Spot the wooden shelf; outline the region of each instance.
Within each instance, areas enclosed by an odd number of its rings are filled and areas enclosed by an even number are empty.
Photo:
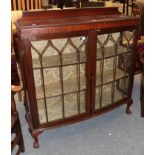
[[[96,86],[100,86],[100,85],[109,83],[114,81],[114,79],[113,70],[103,70],[103,81],[101,84],[101,74],[97,72],[96,77]],[[128,76],[130,75],[126,73],[126,75],[124,71],[118,68],[117,67],[116,72],[115,80],[118,80],[124,77]]]
[[[41,66],[41,62],[40,64],[39,58],[34,58],[33,61],[33,69],[38,69],[42,68],[43,66],[43,68],[54,67],[59,67],[61,66],[60,57],[57,55],[53,55],[49,56],[46,56],[42,58],[42,67]],[[62,66],[73,65],[80,63],[86,63],[87,58],[86,57],[86,53],[85,51],[81,51],[80,54],[80,61],[78,61],[77,56],[77,54],[75,53],[66,53],[62,55]],[[116,54],[114,50],[114,47],[110,46],[111,47],[106,47],[104,53],[104,58],[108,58],[111,57],[116,56]],[[117,53],[117,55],[125,53],[127,53],[127,48],[126,48],[122,46],[118,46]],[[97,57],[96,59],[98,60],[103,59],[102,54],[101,48],[100,50],[98,47],[97,52]]]
[[[128,52],[126,47],[120,46],[118,46],[117,50],[117,54],[116,54],[113,46],[108,46],[110,47],[105,47],[104,52],[104,58],[108,58],[118,55],[125,53],[127,53]],[[102,54],[102,52],[100,48],[98,48],[97,51],[97,58],[96,59],[98,60],[103,59]]]
[[[62,66],[71,65],[77,64],[80,63],[86,63],[86,56],[84,51],[83,50],[80,54],[80,61],[78,61],[76,53],[66,53],[62,55]],[[49,56],[43,57],[42,63],[42,67],[44,68],[51,67],[59,67],[61,66],[60,57],[57,55],[51,55],[53,56]],[[34,58],[36,59],[33,59],[33,69],[40,69],[41,67],[41,63],[40,63],[38,58]]]
[[[80,78],[80,90],[78,90],[78,84],[77,77],[73,76],[72,77],[65,80],[63,80],[63,89],[64,87],[63,94],[65,94],[72,93],[84,90],[86,89],[86,79],[84,75],[81,75]],[[62,91],[60,81],[56,81],[45,85],[45,94],[47,98],[49,97],[53,97],[62,95]],[[114,81],[113,72],[113,70],[104,70],[103,74],[104,78],[103,79],[103,83],[101,83],[101,77],[100,73],[97,73],[96,80],[96,86],[98,86],[102,84],[106,84],[111,82]],[[37,99],[41,99],[44,98],[43,90],[43,86],[40,85],[35,87],[36,91],[36,95]],[[116,80],[120,79],[129,75],[130,74],[125,74],[125,72],[117,68],[116,71],[116,75],[115,80]]]
[[[65,80],[63,80],[63,94],[73,93],[79,91],[85,90],[86,88],[86,80],[84,75],[80,77],[80,90],[78,90],[78,86],[77,77],[74,76]],[[61,84],[60,81],[55,81],[55,82],[45,85],[45,91],[46,97],[51,97],[63,95],[62,94]],[[43,89],[43,87],[42,86],[38,86],[34,88],[36,88],[36,95],[37,99],[39,99],[44,98]]]

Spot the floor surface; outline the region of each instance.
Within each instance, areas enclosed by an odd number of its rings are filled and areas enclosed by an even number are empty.
[[[134,103],[131,108],[133,114],[129,115],[125,114],[126,105],[120,107],[114,110],[107,113],[91,119],[78,123],[54,129],[48,130],[39,136],[40,148],[38,149],[33,149],[32,144],[33,144],[33,140],[31,136],[28,131],[28,126],[25,120],[25,111],[24,107],[22,103],[17,103],[17,108],[19,112],[24,140],[25,146],[25,152],[20,154],[27,155],[143,155],[144,149],[143,144],[144,146],[144,119],[140,117],[140,101],[139,99],[140,75],[136,75],[135,78],[133,93],[133,99]]]

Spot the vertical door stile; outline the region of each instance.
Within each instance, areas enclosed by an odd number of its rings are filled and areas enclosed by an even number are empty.
[[[127,54],[126,52],[127,61],[124,66],[125,66],[124,71],[124,77],[125,77],[123,81],[122,80],[122,84],[121,88],[125,89],[126,83],[126,79],[125,79],[127,76],[128,69],[130,69],[129,66],[132,67],[130,66],[131,60],[130,61],[131,54],[130,56],[131,52],[129,53],[128,49],[129,50],[127,47]],[[128,84],[128,89],[129,87],[129,82]],[[124,95],[124,93],[122,93],[123,95]],[[129,75],[130,77],[130,72]],[[128,96],[128,91],[127,94]],[[123,96],[123,97],[124,97],[124,96]]]
[[[97,38],[97,34],[96,30],[91,30],[90,32],[89,30],[88,41],[88,55],[87,70],[88,74],[86,75],[88,75],[87,86],[88,91],[87,94],[87,106],[89,114],[93,113],[93,112],[95,109],[95,97],[96,81],[96,52]]]
[[[128,94],[130,98],[132,95],[133,83],[134,79],[134,75],[136,60],[136,55],[137,49],[138,35],[139,29],[138,31],[138,26],[137,26],[134,31],[134,32],[133,47],[131,55],[131,60],[129,61],[133,61],[129,63],[131,63],[131,67],[130,71],[131,75],[130,73],[129,85]]]
[[[27,81],[27,89],[29,93],[28,96],[29,94],[29,100],[31,104],[30,105],[31,114],[33,119],[32,118],[33,124],[33,128],[37,128],[39,125],[39,114],[37,108],[38,110],[37,105],[36,97],[35,88],[35,84],[33,75],[32,60],[32,56],[30,50],[31,52],[31,45],[30,40],[26,39],[23,40],[23,46],[24,44],[23,48],[24,52],[23,58],[24,57],[25,64],[27,64],[25,68],[25,73]],[[30,63],[25,63],[28,62]]]

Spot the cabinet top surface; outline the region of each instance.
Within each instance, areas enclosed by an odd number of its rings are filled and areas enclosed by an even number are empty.
[[[58,10],[43,11],[23,12],[23,17],[16,22],[17,29],[23,30],[24,29],[32,29],[30,30],[37,28],[55,27],[64,26],[76,25],[85,24],[90,24],[107,22],[124,21],[126,20],[133,21],[131,20],[138,21],[136,17],[134,17],[123,15],[118,12],[118,8],[114,7],[110,7],[112,8],[92,8],[78,9]]]

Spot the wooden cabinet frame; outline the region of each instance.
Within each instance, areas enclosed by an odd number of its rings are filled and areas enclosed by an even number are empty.
[[[21,67],[25,96],[26,118],[29,125],[29,130],[32,136],[35,140],[33,144],[34,148],[39,148],[38,137],[45,129],[52,128],[84,120],[95,116],[105,112],[113,109],[124,104],[127,104],[126,113],[130,114],[131,112],[129,109],[133,102],[131,98],[133,83],[134,70],[135,58],[135,52],[137,43],[138,21],[137,17],[131,17],[122,15],[118,12],[117,8],[89,8],[85,9],[57,10],[49,11],[45,11],[27,12],[23,13],[23,17],[16,22],[17,30],[17,35],[18,51],[17,53]],[[33,62],[31,50],[32,47],[31,42],[33,41],[46,40],[50,40],[64,38],[68,38],[77,37],[79,36],[84,36],[87,40],[84,46],[86,51],[87,51],[85,64],[86,86],[85,94],[86,108],[84,113],[78,112],[78,114],[53,121],[47,121],[43,123],[40,123],[39,115],[39,111],[37,107],[37,100],[34,73]],[[125,43],[120,38],[119,45],[120,45],[130,51],[130,66],[128,78],[127,96],[107,106],[101,106],[102,103],[100,101],[100,108],[96,110],[95,107],[96,86],[96,82],[97,48],[97,39],[98,35],[110,34],[113,35],[113,33],[119,33],[119,38],[126,31],[134,31],[133,41],[132,45],[123,44]],[[113,85],[112,89],[116,88],[114,86],[120,83],[115,81],[116,73],[115,74],[115,76],[111,76],[114,78],[110,84]],[[119,55],[113,55],[114,59],[120,59],[120,65],[122,61],[119,57]],[[81,57],[79,57],[77,66],[81,64]],[[45,94],[45,87],[44,89],[44,100],[47,100],[47,96]],[[117,52],[118,47],[117,46],[116,41],[113,42],[116,46],[115,51]],[[60,63],[61,63],[60,69],[62,70],[63,65],[62,58]],[[101,58],[101,62],[105,60],[107,58]],[[102,73],[102,80],[106,77]],[[101,48],[101,52],[103,52],[105,47]],[[61,97],[65,95],[62,90]],[[78,91],[81,93],[80,85]],[[75,47],[75,51],[80,50]],[[44,74],[43,67],[42,68],[42,74]],[[61,98],[61,103],[65,100]],[[62,84],[64,81],[62,77]],[[59,20],[53,20],[57,18]],[[115,67],[115,72],[116,72],[116,65]],[[123,78],[126,80],[123,76],[122,79],[123,82]],[[48,110],[46,106],[46,111]],[[76,76],[80,76],[80,72],[79,75]]]

